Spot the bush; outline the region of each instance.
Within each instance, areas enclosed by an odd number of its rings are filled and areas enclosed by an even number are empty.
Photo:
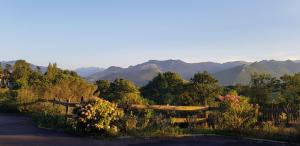
[[[75,119],[75,123],[74,128],[77,132],[84,133],[106,135],[116,135],[118,132],[118,128],[116,125],[117,122],[124,114],[122,110],[118,109],[116,104],[114,104],[102,99],[97,99],[94,103],[88,104],[81,106],[75,108],[73,112],[76,117]]]
[[[116,103],[122,107],[127,108],[129,108],[127,107],[133,104],[146,104],[147,102],[146,100],[142,98],[139,94],[133,93],[126,93],[123,95],[119,97],[121,98],[117,100]]]
[[[16,96],[16,92],[7,90],[2,90],[1,88],[0,95],[0,111],[3,112],[16,112],[18,111],[17,108]]]
[[[248,103],[249,102],[245,99],[237,96],[231,95],[233,97],[225,96],[225,98],[222,98],[222,102],[220,104],[220,111],[216,113],[215,114],[217,121],[217,126],[223,129],[238,131],[246,129],[253,128],[255,125],[257,121],[257,117],[258,109],[252,105]]]
[[[40,127],[45,127],[58,130],[70,130],[71,128],[71,126],[66,119],[65,116],[58,114],[51,113],[45,112],[39,112],[41,113],[36,113],[32,115],[34,122]]]

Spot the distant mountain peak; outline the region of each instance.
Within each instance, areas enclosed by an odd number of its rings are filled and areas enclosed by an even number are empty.
[[[97,72],[100,72],[106,69],[102,68],[96,67],[80,67],[82,68],[78,68],[73,71],[77,72],[80,76],[85,77],[87,77]]]

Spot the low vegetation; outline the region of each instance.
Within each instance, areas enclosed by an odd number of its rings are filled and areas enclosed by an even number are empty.
[[[117,79],[112,82],[100,80],[93,84],[78,76],[75,72],[59,69],[56,64],[49,64],[47,72],[43,74],[39,68],[31,68],[30,64],[23,60],[19,60],[12,66],[0,67],[0,112],[20,112],[32,115],[38,126],[71,132],[75,134],[101,136],[170,136],[206,133],[263,138],[295,142],[299,142],[300,132],[300,74],[285,75],[280,78],[275,78],[267,74],[253,74],[249,85],[221,86],[208,72],[196,73],[190,81],[184,80],[178,74],[171,72],[160,73],[146,85],[140,88],[130,81],[123,79]]]

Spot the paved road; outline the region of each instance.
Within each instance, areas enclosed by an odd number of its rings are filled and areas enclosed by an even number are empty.
[[[233,139],[221,137],[206,136],[196,137],[175,138],[153,139],[138,139],[128,138],[124,139],[104,140],[97,140],[89,138],[85,138],[73,136],[62,133],[42,129],[35,127],[31,119],[28,117],[16,114],[0,114],[0,146],[140,146],[138,145],[147,146],[211,146],[235,146],[233,145],[242,146],[274,146],[288,145],[283,143],[261,142],[251,140],[239,139]]]

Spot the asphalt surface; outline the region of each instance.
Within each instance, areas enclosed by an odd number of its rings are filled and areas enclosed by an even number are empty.
[[[141,146],[205,146],[268,146],[278,146],[289,145],[285,143],[271,142],[261,141],[242,139],[237,139],[214,136],[183,137],[181,138],[163,138],[159,139],[151,138],[121,138],[110,140],[100,140],[89,138],[78,137],[58,132],[37,128],[29,117],[16,114],[0,114],[0,146]]]

